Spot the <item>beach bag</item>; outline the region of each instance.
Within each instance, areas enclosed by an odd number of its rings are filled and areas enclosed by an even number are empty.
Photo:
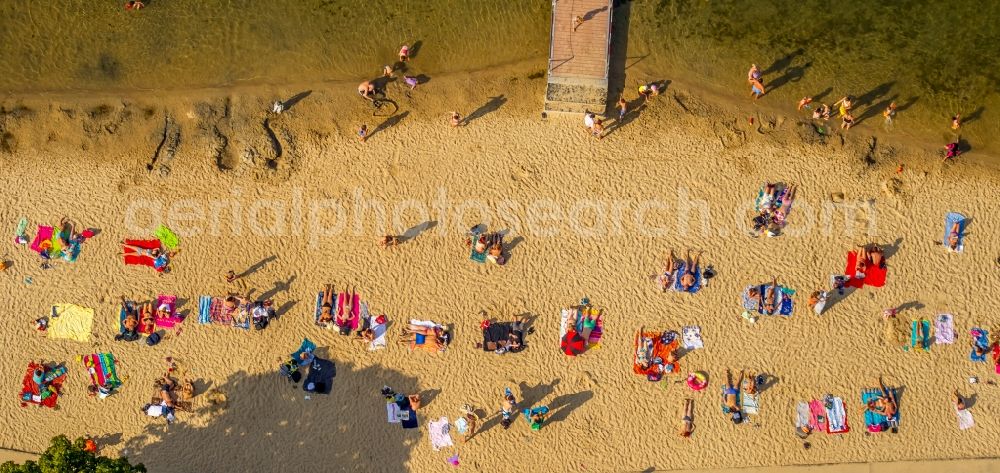
[[[161,340],[161,336],[157,333],[153,333],[149,334],[146,339],[146,344],[149,346],[154,346],[160,342]]]

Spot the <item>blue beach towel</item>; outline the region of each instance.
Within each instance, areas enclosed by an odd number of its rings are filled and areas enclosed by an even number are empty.
[[[726,405],[726,394],[727,386],[722,384],[721,389],[721,409],[724,414],[731,414],[735,411]],[[736,394],[736,406],[742,406],[741,391],[738,390]]]
[[[895,414],[892,418],[888,418],[884,415],[867,409],[868,403],[882,397],[882,393],[880,389],[866,389],[861,391],[861,401],[864,406],[865,404],[864,417],[866,428],[869,432],[879,432],[887,430],[891,427],[898,427],[899,417],[898,393],[894,388],[888,389],[896,400],[897,406],[897,410]]]
[[[681,283],[681,277],[686,271],[686,262],[682,262],[677,269],[674,284],[674,291],[683,292],[695,293],[699,291],[702,285],[703,279],[700,266],[696,266],[694,271],[695,281],[689,289],[684,289]]]
[[[201,324],[210,324],[210,309],[212,298],[209,296],[203,296],[205,295],[199,297],[198,322]]]
[[[990,346],[989,335],[989,331],[979,328],[972,328],[972,332],[978,332],[979,336],[974,339],[974,344],[981,348],[987,348]],[[971,348],[969,357],[972,362],[986,362],[986,352],[981,356],[977,356],[975,348]]]
[[[955,252],[962,252],[964,248],[964,241],[966,222],[966,217],[960,213],[954,212],[949,212],[945,218],[945,222],[944,233],[942,243],[946,249],[950,250],[949,241],[951,234],[952,226],[957,222],[959,226],[958,235],[958,243]]]
[[[485,263],[487,254],[487,251],[485,250],[482,252],[476,252],[475,247],[475,241],[470,253],[470,259],[478,263]]]

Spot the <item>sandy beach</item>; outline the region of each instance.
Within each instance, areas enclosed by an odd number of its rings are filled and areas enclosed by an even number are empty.
[[[472,471],[642,471],[996,457],[1000,395],[991,364],[968,361],[969,328],[997,329],[990,296],[998,291],[997,172],[991,164],[976,159],[942,165],[935,149],[904,144],[864,126],[826,137],[792,107],[734,101],[680,78],[601,141],[587,135],[578,117],[538,117],[545,79],[531,78],[545,60],[437,77],[408,95],[396,82],[388,87],[400,110],[390,117],[374,116],[349,83],[114,94],[11,96],[1,101],[1,221],[13,230],[21,216],[51,226],[64,216],[101,231],[84,245],[78,261],[42,270],[35,252],[7,243],[11,266],[0,280],[7,297],[0,339],[10,353],[0,363],[6,393],[0,447],[40,452],[54,434],[93,435],[107,454],[123,454],[155,471],[456,471],[445,459],[458,453],[462,469]],[[706,347],[682,355],[681,372],[706,371],[710,388],[695,394],[676,377],[655,384],[631,373],[635,331],[676,329],[700,325]],[[325,283],[356,288],[373,309],[391,320],[388,348],[379,352],[313,324],[315,295]],[[817,317],[804,303],[808,294],[844,271],[847,252],[868,241],[887,246],[888,280],[883,288],[858,290]],[[155,347],[116,341],[119,296],[147,300],[160,293],[176,294],[187,320]],[[263,332],[197,324],[197,298],[233,290],[274,299],[281,317]],[[883,340],[881,312],[899,306],[902,320],[953,313],[957,336],[954,345],[936,345],[927,353],[905,352]],[[141,414],[170,355],[196,383],[195,409],[170,426]],[[332,394],[309,396],[277,374],[279,359],[294,351],[307,336],[337,365]],[[746,234],[752,201],[764,181],[798,184],[800,190],[784,236],[754,239]],[[585,297],[605,311],[605,333],[600,347],[570,358],[559,351],[559,311]],[[718,273],[698,294],[660,293],[653,280],[670,248],[699,250]],[[760,393],[760,415],[737,427],[720,412],[719,390],[727,368],[769,374],[775,381]],[[122,264],[120,240],[148,235],[162,222],[178,232],[181,250],[169,275]],[[852,432],[842,435],[812,434],[808,450],[793,433],[795,403],[829,394],[844,398]],[[28,361],[65,362],[70,371],[56,410],[20,405],[15,395]],[[859,393],[880,375],[902,390],[900,432],[865,435]],[[752,325],[740,317],[740,292],[773,276],[797,291],[792,317],[766,317]],[[524,352],[496,355],[477,349],[480,309],[499,320],[528,315],[535,329]],[[31,322],[64,301],[96,310],[90,342],[52,340],[35,331]],[[435,452],[427,439],[427,421],[456,418],[465,403],[489,415],[472,441]],[[395,342],[400,328],[412,317],[452,324],[455,340],[445,353],[413,352]],[[125,384],[118,393],[102,400],[86,395],[87,377],[76,356],[113,351]],[[470,261],[464,233],[476,223],[506,231],[510,259],[503,267]],[[512,389],[523,407],[547,403],[553,411],[546,426],[534,433],[521,418],[505,431],[496,416],[504,386]],[[386,423],[382,385],[425,396],[417,430]],[[949,210],[972,217],[963,254],[950,254],[938,245]],[[955,388],[973,399],[974,429],[959,432],[949,397]],[[684,398],[695,399],[695,434],[687,439],[677,436]],[[402,246],[383,251],[375,241],[386,232],[406,236]],[[303,96],[281,116],[267,115],[271,102]],[[446,114],[454,109],[470,117],[464,127],[449,128]],[[354,133],[363,122],[375,131],[361,144]],[[228,285],[223,275],[231,269],[247,275]],[[208,403],[207,391],[225,394],[225,404]]]

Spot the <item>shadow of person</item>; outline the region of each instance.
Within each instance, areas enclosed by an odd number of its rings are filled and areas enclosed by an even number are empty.
[[[273,287],[262,293],[257,299],[264,301],[271,299],[277,294],[288,291],[292,283],[297,279],[297,275],[292,274],[286,281],[275,281]]]
[[[269,263],[274,261],[278,259],[277,255],[271,255],[259,261],[251,266],[246,270],[237,275],[238,278],[242,278],[246,277],[255,273],[261,269]]]
[[[762,76],[784,70],[790,66],[795,58],[803,54],[804,50],[800,48],[787,54],[783,57],[779,58],[764,70],[760,72]]]
[[[604,5],[604,6],[590,10],[581,17],[586,21],[592,20],[596,15],[604,11],[608,10],[608,5]]]
[[[554,387],[560,383],[561,379],[557,378],[549,383],[539,383],[534,386],[529,387],[525,382],[521,382],[517,385],[521,396],[518,400],[519,406],[529,407],[537,404],[554,391]]]
[[[499,109],[503,105],[507,102],[507,98],[502,94],[494,97],[490,97],[486,103],[475,110],[466,117],[463,122],[466,126],[473,121]]]
[[[806,70],[811,67],[811,63],[806,63],[800,66],[794,66],[786,68],[781,76],[773,80],[768,82],[768,91],[769,93],[785,85],[790,82],[797,82],[803,78]]]
[[[962,119],[962,124],[966,125],[970,123],[974,122],[980,119],[985,109],[985,106],[979,106],[978,108],[968,115]]]
[[[390,116],[383,121],[373,129],[369,135],[368,134],[369,139],[377,133],[390,128],[398,124],[409,115],[410,111],[405,111],[397,115]]]
[[[856,108],[858,107],[871,105],[876,100],[888,94],[891,90],[895,83],[895,81],[890,81],[881,84],[869,91],[857,97],[852,106]]]
[[[880,115],[882,111],[886,109],[889,105],[897,100],[899,94],[893,94],[893,95],[865,109],[856,119],[856,124],[859,124],[868,119]]]
[[[378,392],[380,386],[417,385],[416,378],[379,365],[362,367],[338,360],[336,383],[329,395],[304,392],[302,386],[289,383],[275,369],[255,375],[244,371],[233,373],[217,384],[211,394],[225,399],[223,403],[211,402],[207,393],[198,393],[193,400],[194,413],[177,413],[178,420],[168,427],[162,419],[149,418],[149,423],[140,434],[125,441],[123,447],[131,460],[144,463],[151,471],[226,471],[250,469],[257,471],[339,471],[345,469],[361,471],[406,471],[421,434],[419,429],[401,429],[400,425],[386,423],[386,412]],[[178,455],[183,455],[183,467],[178,467]],[[358,439],[378,439],[375,443]]]
[[[548,421],[553,423],[563,421],[574,411],[588,401],[594,397],[593,391],[587,390],[576,393],[558,396],[548,403],[550,412]]]
[[[417,40],[409,47],[409,55],[410,59],[415,59],[418,55],[422,49],[423,41],[421,40]]]
[[[310,95],[313,92],[310,90],[306,90],[295,95],[282,103],[284,110],[287,111],[289,110],[302,100]]]
[[[400,243],[404,243],[418,237],[422,233],[427,231],[437,226],[437,220],[429,220],[412,227],[406,230],[401,236]]]

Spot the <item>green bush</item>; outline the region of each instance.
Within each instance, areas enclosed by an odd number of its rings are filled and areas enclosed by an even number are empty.
[[[0,473],[146,473],[146,469],[142,464],[131,465],[126,458],[120,458],[114,459],[93,454],[85,451],[85,438],[79,438],[72,442],[63,434],[52,439],[50,445],[37,461],[27,461],[22,466],[10,461],[0,465]]]

